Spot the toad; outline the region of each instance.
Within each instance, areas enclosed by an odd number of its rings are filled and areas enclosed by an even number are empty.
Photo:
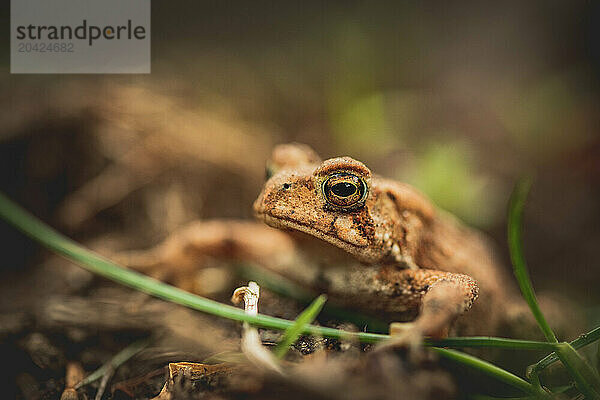
[[[391,325],[392,333],[417,340],[423,336],[442,337],[449,334],[474,335],[515,334],[500,328],[513,325],[515,321],[527,321],[527,332],[534,326],[525,305],[503,265],[497,261],[492,247],[482,233],[466,226],[453,216],[435,207],[429,199],[411,186],[373,174],[365,164],[349,157],[337,157],[322,161],[308,145],[286,144],[275,147],[267,168],[267,179],[253,207],[259,222],[218,220],[194,222],[151,250],[121,254],[118,259],[127,265],[173,283],[182,288],[203,292],[194,277],[200,267],[215,259],[249,262],[303,286],[329,295],[330,300],[343,306],[379,315],[396,322]]]

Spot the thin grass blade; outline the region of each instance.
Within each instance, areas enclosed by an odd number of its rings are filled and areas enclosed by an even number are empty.
[[[454,350],[447,349],[433,348],[433,351],[443,357],[460,363],[469,366],[522,391],[526,394],[533,395],[543,395],[543,393],[539,393],[534,386],[520,377],[511,373],[488,362],[480,359],[471,355]]]
[[[582,356],[568,343],[560,343],[557,348],[556,353],[573,378],[579,391],[585,395],[586,399],[600,399],[600,378],[596,372]]]
[[[546,342],[525,340],[490,337],[455,337],[457,338],[435,339],[425,338],[424,343],[429,346],[439,347],[462,348],[499,348],[511,350],[538,350],[555,351],[555,344]]]
[[[531,185],[531,179],[526,178],[520,180],[516,185],[510,198],[508,218],[508,242],[513,269],[521,291],[547,341],[551,343],[558,343],[557,338],[547,322],[540,308],[535,295],[523,253],[522,242],[522,218],[524,205]]]
[[[93,372],[76,385],[75,388],[77,389],[93,382],[101,378],[110,370],[116,370],[119,366],[123,364],[146,347],[150,341],[147,340],[140,340],[129,345],[118,353],[109,361]]]
[[[295,343],[304,330],[307,325],[311,324],[318,315],[323,307],[327,299],[325,295],[320,295],[298,316],[293,325],[288,328],[274,350],[274,354],[279,358],[283,358],[293,343]]]
[[[587,333],[583,334],[576,339],[570,342],[570,345],[576,350],[595,342],[600,339],[600,327],[597,327],[591,331]],[[559,360],[558,356],[554,353],[552,353],[542,359],[532,366],[532,372],[537,373],[546,368],[555,362]],[[599,348],[600,351],[600,345]]]

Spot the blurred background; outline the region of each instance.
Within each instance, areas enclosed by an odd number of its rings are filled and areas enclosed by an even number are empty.
[[[491,234],[506,261],[506,203],[515,180],[524,174],[536,174],[525,218],[525,247],[536,289],[552,289],[576,301],[593,318],[598,316],[600,227],[599,43],[600,5],[592,1],[425,2],[313,2],[274,4],[270,2],[152,2],[152,74],[143,75],[9,75],[8,35],[2,35],[0,90],[0,190],[60,230],[85,244],[113,248],[149,247],[190,220],[222,217],[251,218],[251,205],[262,185],[265,162],[274,144],[293,141],[310,144],[323,158],[346,154],[365,162],[374,172],[415,185],[433,199],[436,204]],[[3,279],[8,279],[39,260],[39,248],[1,222]],[[3,7],[1,21],[9,26],[9,9]]]

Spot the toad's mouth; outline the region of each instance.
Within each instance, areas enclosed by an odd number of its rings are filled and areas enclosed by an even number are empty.
[[[308,224],[303,223],[284,217],[276,216],[263,212],[256,212],[256,217],[264,221],[268,225],[275,228],[284,229],[290,229],[302,232],[321,239],[339,248],[348,250],[348,246],[358,251],[368,246],[366,245],[359,245],[332,235],[330,232],[320,230]]]

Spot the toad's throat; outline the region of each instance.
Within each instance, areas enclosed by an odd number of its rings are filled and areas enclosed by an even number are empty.
[[[277,216],[262,212],[256,214],[260,218],[268,225],[277,228],[287,228],[292,229],[309,234],[310,235],[318,237],[338,247],[343,248],[350,246],[359,249],[368,247],[368,244],[362,245],[332,236],[330,232],[317,229],[308,224],[305,224],[289,218]]]

